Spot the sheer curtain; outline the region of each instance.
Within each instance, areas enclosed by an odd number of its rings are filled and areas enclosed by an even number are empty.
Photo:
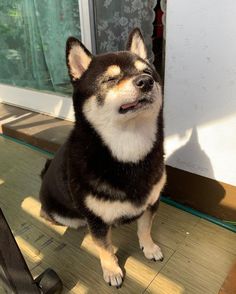
[[[80,38],[80,25],[78,0],[2,0],[0,2],[0,58],[1,62],[0,83],[42,90],[65,93],[70,92],[71,90],[66,67],[65,58],[65,44],[67,37],[71,35]]]
[[[126,43],[129,31],[135,27],[139,27],[142,31],[147,45],[149,50],[149,56],[152,60],[153,57],[151,52],[152,46],[153,23],[155,16],[154,9],[157,3],[157,0],[109,0],[102,1],[98,0],[94,0],[95,20],[95,30],[96,36],[97,52],[100,53],[117,50],[124,50],[124,43]]]

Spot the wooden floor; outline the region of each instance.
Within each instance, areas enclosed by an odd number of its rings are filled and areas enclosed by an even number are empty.
[[[113,239],[121,267],[125,269],[126,276],[122,288],[118,290],[108,286],[103,280],[98,258],[90,237],[86,229],[78,231],[50,224],[39,217],[40,204],[38,200],[40,181],[39,175],[45,161],[45,155],[24,146],[0,137],[0,205],[12,229],[18,243],[34,276],[38,274],[48,267],[54,268],[64,282],[64,293],[156,293],[175,294],[184,293],[203,294],[218,293],[221,286],[231,266],[236,258],[236,234],[192,215],[162,203],[152,231],[154,238],[162,249],[165,257],[163,262],[155,262],[146,260],[138,246],[136,234],[136,224],[128,225],[113,230]]]

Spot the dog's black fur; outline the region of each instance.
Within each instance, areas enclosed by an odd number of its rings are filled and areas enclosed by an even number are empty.
[[[73,100],[76,121],[73,130],[65,144],[59,149],[52,161],[47,161],[45,167],[42,172],[42,184],[40,194],[40,199],[42,204],[42,208],[50,217],[55,212],[62,216],[73,218],[78,218],[86,220],[92,234],[100,239],[107,234],[108,227],[114,224],[107,224],[98,216],[93,213],[85,204],[85,197],[90,194],[99,199],[110,200],[129,201],[134,205],[138,207],[144,204],[152,188],[162,177],[164,170],[163,129],[163,105],[160,111],[157,121],[158,129],[153,147],[149,153],[141,160],[136,163],[118,161],[113,155],[100,136],[86,118],[82,110],[82,107],[87,98],[95,94],[99,103],[103,103],[104,92],[99,92],[100,88],[98,83],[97,78],[110,64],[117,64],[128,77],[136,74],[130,66],[138,57],[126,51],[118,53],[110,53],[94,57],[87,71],[83,73],[80,79],[71,81],[74,87]],[[116,219],[114,223],[121,223],[130,222],[141,215],[131,216],[127,216]],[[152,73],[152,76],[156,83],[160,83],[160,79],[154,68],[148,62],[148,66]],[[67,58],[74,39],[70,38],[67,44]],[[158,201],[149,209],[153,213],[157,209]],[[91,54],[85,48],[87,54]]]
[[[47,170],[44,169],[43,181],[40,194],[40,198],[44,210],[50,213],[55,212],[67,217],[84,218],[95,217],[84,205],[83,200],[86,195],[92,194],[99,198],[119,200],[123,201],[128,199],[137,205],[143,204],[151,189],[154,184],[159,181],[163,173],[164,165],[163,157],[164,153],[163,148],[163,120],[161,111],[158,121],[158,132],[155,144],[151,152],[141,161],[137,163],[127,163],[117,162],[112,156],[110,152],[86,120],[81,113],[79,120],[67,141],[59,150],[50,164],[46,163]],[[111,186],[115,188],[115,192],[109,189]],[[107,182],[110,187],[105,188]],[[116,193],[117,190],[123,193]],[[102,189],[99,189],[102,184]]]

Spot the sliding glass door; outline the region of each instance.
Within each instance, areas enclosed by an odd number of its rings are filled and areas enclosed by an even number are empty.
[[[0,59],[1,63],[0,78],[0,100],[7,103],[13,104],[34,110],[72,119],[73,115],[71,99],[66,96],[71,96],[72,91],[67,72],[65,57],[65,47],[66,39],[70,36],[74,36],[84,41],[88,47],[92,47],[90,23],[89,22],[89,5],[90,1],[84,0],[8,0],[1,0],[0,5]]]

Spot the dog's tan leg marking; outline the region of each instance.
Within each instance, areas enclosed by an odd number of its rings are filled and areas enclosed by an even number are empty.
[[[152,224],[155,214],[153,214],[148,208],[139,219],[138,219],[137,223],[138,225],[138,230],[137,232],[139,240],[140,247],[143,251],[145,256],[147,259],[151,259],[155,261],[159,260],[162,261],[163,259],[163,255],[159,246],[154,243],[151,236],[151,228]]]
[[[102,267],[104,280],[109,284],[118,288],[120,287],[123,281],[123,273],[121,269],[118,264],[118,260],[114,253],[113,247],[111,241],[111,230],[110,228],[106,237],[102,239],[99,239],[93,236],[92,236],[98,250],[100,258],[101,265]]]

